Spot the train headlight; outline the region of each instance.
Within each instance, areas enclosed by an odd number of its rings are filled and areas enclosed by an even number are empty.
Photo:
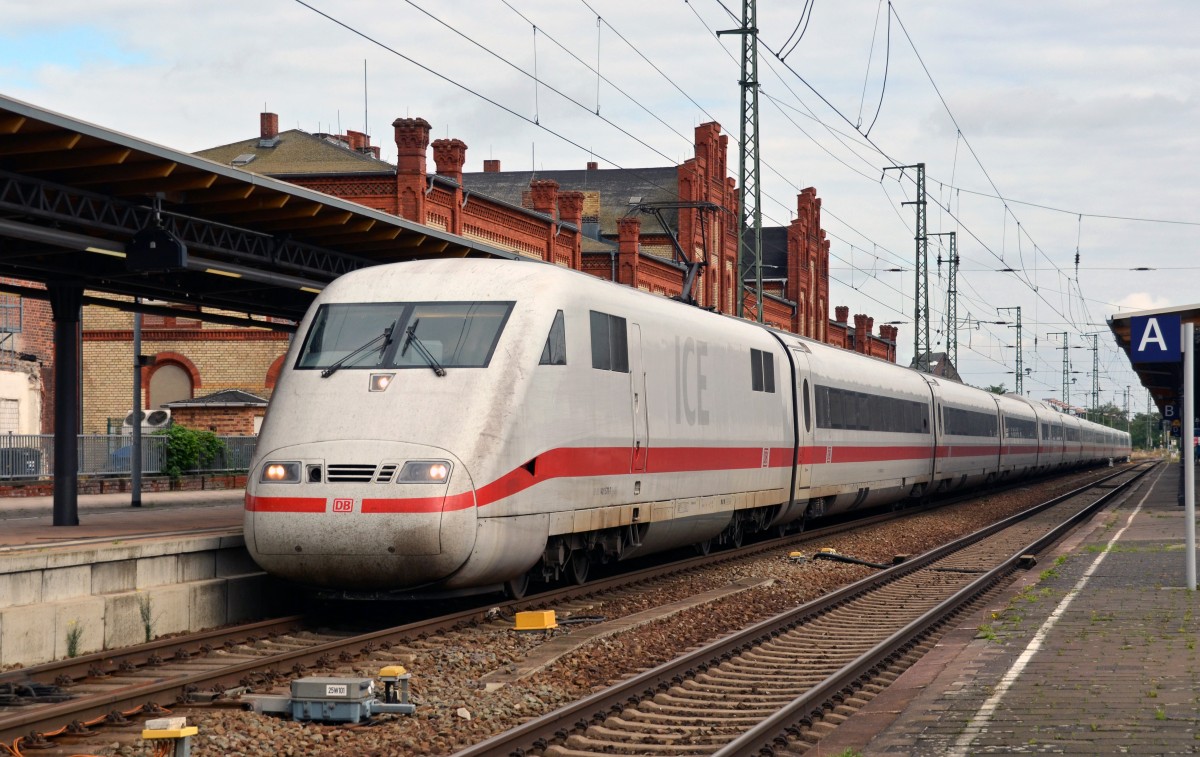
[[[405,463],[397,479],[397,483],[444,483],[448,480],[452,467],[450,463],[445,461],[411,461]]]
[[[297,462],[269,462],[263,469],[260,480],[264,483],[298,483],[301,478],[301,464]]]

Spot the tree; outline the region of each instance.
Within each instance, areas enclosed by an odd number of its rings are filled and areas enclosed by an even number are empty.
[[[190,429],[178,424],[172,424],[167,430],[156,432],[167,437],[166,453],[162,472],[174,479],[178,479],[185,472],[194,470],[215,460],[226,448],[225,443],[212,432]]]
[[[999,395],[1003,395],[1009,393],[1003,382],[1002,384],[996,385],[990,385],[984,388],[985,391],[995,394]]]
[[[1130,430],[1132,445],[1136,448],[1145,448],[1149,437],[1151,448],[1162,446],[1161,419],[1159,413],[1155,412],[1150,414],[1138,413],[1134,416],[1130,425]]]

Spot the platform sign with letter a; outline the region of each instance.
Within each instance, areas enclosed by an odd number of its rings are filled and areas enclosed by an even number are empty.
[[[1131,348],[1130,357],[1132,363],[1160,362],[1158,363],[1180,362],[1182,358],[1181,317],[1177,314],[1165,314],[1154,316],[1134,316],[1130,318],[1131,332]]]

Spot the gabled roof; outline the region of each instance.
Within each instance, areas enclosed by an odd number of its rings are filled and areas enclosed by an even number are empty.
[[[239,390],[223,390],[203,397],[181,400],[164,404],[163,407],[175,409],[202,407],[265,407],[269,404],[267,400],[252,394]]]
[[[946,352],[929,352],[928,357],[928,366],[925,361],[914,358],[909,367],[932,375],[961,383],[962,379]]]
[[[532,179],[550,179],[559,183],[559,191],[580,191],[584,193],[583,223],[598,223],[600,235],[615,237],[618,233],[616,222],[638,203],[678,202],[678,169],[673,166],[652,168],[532,171],[513,171],[464,173],[462,181],[464,189],[521,207],[532,208],[527,200]],[[642,216],[643,235],[662,232],[656,221]],[[677,227],[677,210],[663,212],[668,224]]]
[[[195,155],[219,163],[273,176],[365,174],[395,175],[395,166],[372,155],[353,150],[343,141],[328,135],[316,135],[297,129],[280,132],[273,140],[250,139],[199,151]]]

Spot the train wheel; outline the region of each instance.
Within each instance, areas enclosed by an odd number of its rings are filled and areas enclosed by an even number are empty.
[[[518,600],[523,598],[526,594],[529,588],[530,582],[530,574],[526,572],[504,583],[504,591],[505,595],[512,599]]]
[[[587,581],[590,569],[590,558],[587,552],[582,550],[574,550],[568,559],[566,574],[569,580],[575,585],[583,585]]]
[[[710,539],[693,545],[693,548],[699,556],[707,556],[710,554],[712,546],[712,540]]]

